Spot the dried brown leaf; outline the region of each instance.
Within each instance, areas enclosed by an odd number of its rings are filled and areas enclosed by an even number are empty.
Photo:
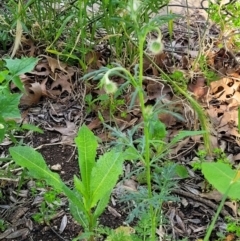
[[[38,103],[39,102],[42,95],[43,94],[42,91],[41,85],[37,82],[36,82],[29,85],[25,85],[25,88],[27,93],[22,96],[20,100],[20,104],[23,105],[30,106]]]
[[[207,193],[203,193],[199,194],[200,196],[205,198],[215,200],[217,202],[221,201],[223,196],[221,193],[214,189],[214,190],[211,191]]]
[[[72,85],[69,80],[69,76],[67,75],[61,74],[57,74],[57,76],[56,81],[53,82],[51,86],[51,90],[53,90],[55,88],[60,86],[62,92],[67,91],[69,93],[71,93],[72,89]]]
[[[54,72],[55,74],[56,69],[62,70],[64,73],[66,70],[67,64],[63,63],[60,61],[51,57],[47,56],[45,56],[48,62],[48,64],[53,74]]]

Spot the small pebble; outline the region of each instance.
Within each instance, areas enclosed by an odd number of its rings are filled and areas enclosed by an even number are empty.
[[[63,167],[59,164],[58,164],[51,166],[51,170],[56,171],[60,171],[62,168]]]

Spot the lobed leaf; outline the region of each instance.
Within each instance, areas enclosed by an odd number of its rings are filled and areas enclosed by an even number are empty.
[[[30,72],[34,69],[35,65],[38,63],[39,59],[31,57],[26,57],[28,58],[16,59],[4,59],[5,63],[6,61],[6,66],[13,77],[14,76],[18,76],[25,73]]]

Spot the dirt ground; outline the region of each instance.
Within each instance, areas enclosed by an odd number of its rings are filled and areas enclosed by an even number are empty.
[[[29,108],[26,115],[29,121],[37,125],[39,124],[44,130],[44,134],[31,133],[22,138],[24,143],[37,149],[43,156],[50,168],[52,168],[57,165],[60,169],[56,170],[67,185],[71,187],[74,174],[79,176],[79,171],[76,148],[74,143],[64,143],[63,137],[72,137],[68,132],[75,130],[83,123],[91,126],[97,136],[102,138],[103,142],[106,135],[102,135],[102,127],[99,128],[99,123],[95,122],[96,113],[87,114],[84,105],[83,95],[87,90],[77,81],[73,82],[76,98],[62,96],[57,99],[52,100],[41,98],[39,103],[32,108]],[[0,185],[4,198],[0,199],[0,218],[6,218],[9,225],[9,236],[0,233],[0,240],[7,241],[44,241],[48,240],[55,241],[70,241],[81,233],[81,228],[73,219],[70,214],[66,198],[60,196],[62,203],[48,224],[40,224],[32,220],[32,215],[39,211],[40,204],[36,198],[42,198],[43,194],[41,188],[37,190],[36,196],[30,195],[29,181],[24,183],[21,187],[21,191],[25,191],[27,195],[18,196],[15,191],[16,187],[16,183],[14,179],[7,182],[1,182]],[[189,138],[176,152],[173,161],[186,165],[191,176],[185,180],[180,180],[176,189],[172,191],[172,195],[180,200],[177,202],[164,203],[163,211],[168,220],[164,228],[167,233],[173,236],[172,240],[180,240],[188,236],[188,241],[194,241],[203,237],[207,227],[217,209],[219,201],[211,197],[205,197],[200,195],[206,189],[202,176],[200,172],[192,172],[190,166],[192,160],[196,157],[196,153],[202,144],[202,140],[195,141]],[[99,220],[100,224],[115,229],[125,224],[127,213],[127,203],[120,203],[114,198],[111,200],[107,209]],[[240,148],[235,143],[229,136],[226,130],[221,130],[221,140],[225,141],[227,155],[237,156],[240,152]],[[224,232],[225,228],[224,217],[229,216],[234,216],[234,209],[233,204],[229,204],[222,211],[213,235],[213,241],[216,236],[217,232]],[[204,9],[195,9],[202,8],[201,1],[190,0],[187,5],[193,8],[188,9],[188,13],[193,14],[197,11],[206,17],[206,13]],[[186,14],[186,7],[173,6],[169,8],[175,13]],[[185,6],[186,0],[177,1],[173,0],[170,4]],[[0,152],[4,155],[7,151],[8,146],[1,145]],[[60,232],[61,223],[67,219],[64,230]],[[66,128],[66,123],[74,123],[76,126]],[[21,175],[19,169],[13,174]],[[215,138],[215,143],[220,144],[220,140]],[[236,236],[228,241],[237,240]],[[131,121],[128,120],[123,123],[126,125]],[[67,100],[67,104],[63,103],[62,99]],[[27,110],[22,107],[22,114]],[[204,5],[208,1],[202,1]],[[166,121],[171,122],[170,117]],[[184,128],[182,124],[179,129]],[[61,88],[68,88],[68,85]]]

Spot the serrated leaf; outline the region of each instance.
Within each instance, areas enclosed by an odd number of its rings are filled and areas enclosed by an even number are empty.
[[[77,137],[75,139],[75,143],[77,144],[78,152],[78,159],[81,175],[82,182],[84,186],[87,193],[90,194],[90,190],[91,174],[93,168],[95,164],[95,160],[97,147],[97,142],[96,138],[86,125],[84,125],[79,129]]]
[[[14,59],[4,59],[5,63],[6,61],[6,66],[13,77],[14,76],[18,76],[25,73],[30,72],[34,69],[35,65],[38,63],[39,59],[31,57],[30,58]]]
[[[227,191],[230,185],[232,186],[228,192],[228,196],[233,199],[240,199],[240,178],[237,171],[230,168],[229,165],[222,163],[211,163],[205,162],[203,163],[202,164],[202,171],[204,175],[208,182],[214,186],[217,190],[223,194]]]
[[[92,197],[91,207],[94,207],[100,199],[104,197],[109,191],[110,190],[112,190],[116,183],[120,174],[122,173],[122,162],[123,164],[125,154],[121,152],[116,152],[116,150],[110,150],[112,151],[106,153],[102,156],[100,158],[96,164],[92,171],[91,180],[91,199]]]
[[[19,103],[20,101],[21,95],[16,93],[17,94],[7,94],[5,93],[4,95],[0,95],[0,116],[2,116],[4,118],[19,118],[21,117],[20,112],[18,108]]]

